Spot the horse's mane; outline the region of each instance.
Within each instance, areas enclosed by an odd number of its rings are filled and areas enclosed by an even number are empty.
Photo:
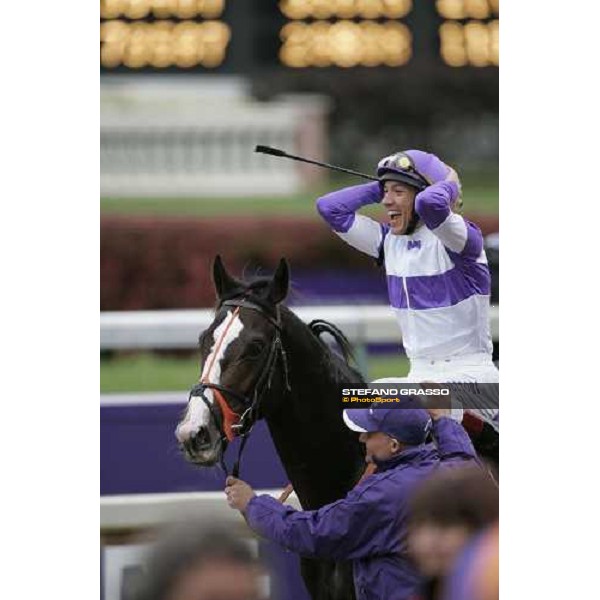
[[[338,327],[327,321],[321,319],[317,319],[309,322],[308,327],[321,343],[324,347],[337,375],[336,380],[341,383],[359,383],[365,381],[365,378],[358,368],[352,344]],[[342,352],[343,357],[331,351],[330,347],[320,337],[322,333],[329,333],[334,339],[340,348]],[[351,363],[355,363],[353,367]]]
[[[351,362],[356,365],[353,347],[351,343],[340,329],[335,325],[322,319],[315,319],[307,325],[289,308],[282,304],[281,309],[282,318],[287,316],[286,322],[295,329],[296,335],[307,334],[317,340],[323,353],[322,359],[327,365],[332,376],[337,383],[356,383],[365,381],[365,377],[360,372],[356,366],[352,366]],[[229,298],[236,297],[250,293],[248,297],[264,305],[266,293],[271,282],[271,278],[267,276],[255,275],[242,281],[236,280],[239,285],[228,293]],[[342,355],[335,352],[324,341],[320,336],[325,333],[330,334],[340,348]]]
[[[331,335],[339,346],[344,358],[346,362],[355,361],[355,357],[353,347],[343,332],[335,325],[323,319],[315,319],[308,324],[309,329],[322,341],[320,336],[324,333],[327,333]]]
[[[356,367],[351,364],[354,360],[354,351],[351,343],[340,329],[330,322],[320,319],[313,320],[307,326],[290,308],[281,305],[282,315],[287,317],[286,322],[293,326],[297,332],[310,335],[318,342],[323,354],[322,359],[328,367],[332,378],[339,383],[355,383],[364,382],[365,378]],[[324,333],[329,333],[334,339],[340,348],[342,355],[332,350],[320,336]]]

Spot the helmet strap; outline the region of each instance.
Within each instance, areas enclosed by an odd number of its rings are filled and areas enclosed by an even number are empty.
[[[419,216],[414,207],[414,202],[413,205],[413,214],[404,234],[405,235],[411,235],[416,229],[417,225],[419,221]]]

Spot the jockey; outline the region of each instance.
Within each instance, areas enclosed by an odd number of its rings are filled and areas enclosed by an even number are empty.
[[[377,165],[378,181],[346,188],[328,194],[318,199],[317,210],[338,236],[347,243],[374,258],[386,271],[389,300],[401,330],[404,348],[410,361],[410,371],[407,378],[385,378],[377,382],[415,382],[430,381],[442,383],[460,382],[499,383],[499,373],[492,361],[492,345],[489,326],[490,275],[480,229],[455,211],[461,206],[461,185],[456,172],[434,155],[420,150],[407,150],[383,158]],[[476,413],[498,431],[498,386],[485,386],[485,393],[492,396],[491,408],[477,408]],[[363,206],[381,203],[387,212],[388,223],[384,224],[357,213]],[[462,419],[462,409],[453,411],[453,418]]]

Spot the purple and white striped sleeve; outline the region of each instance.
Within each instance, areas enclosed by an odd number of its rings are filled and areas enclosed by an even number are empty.
[[[458,185],[452,181],[443,181],[430,186],[417,195],[415,202],[415,210],[428,228],[437,236],[447,249],[466,258],[476,259],[481,255],[483,247],[483,237],[478,227],[458,214],[452,212],[450,208],[452,203],[458,196],[459,192]]]
[[[381,202],[381,188],[379,182],[375,182],[354,186],[330,193],[318,199],[316,204],[318,212],[340,238],[359,250],[375,258],[379,257],[381,245],[387,229],[376,221],[363,215],[355,214],[359,209],[366,205]]]

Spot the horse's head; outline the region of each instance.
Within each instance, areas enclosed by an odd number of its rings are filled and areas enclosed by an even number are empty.
[[[275,380],[287,380],[287,365],[280,335],[281,322],[279,304],[286,296],[289,288],[289,269],[286,260],[281,260],[273,277],[259,277],[248,283],[236,279],[228,274],[219,255],[213,264],[213,278],[218,300],[215,318],[210,327],[199,337],[202,360],[202,370],[199,383],[192,388],[186,412],[176,430],[176,436],[188,460],[203,466],[211,466],[222,460],[226,445],[238,434],[245,433],[258,417],[261,400]]]

